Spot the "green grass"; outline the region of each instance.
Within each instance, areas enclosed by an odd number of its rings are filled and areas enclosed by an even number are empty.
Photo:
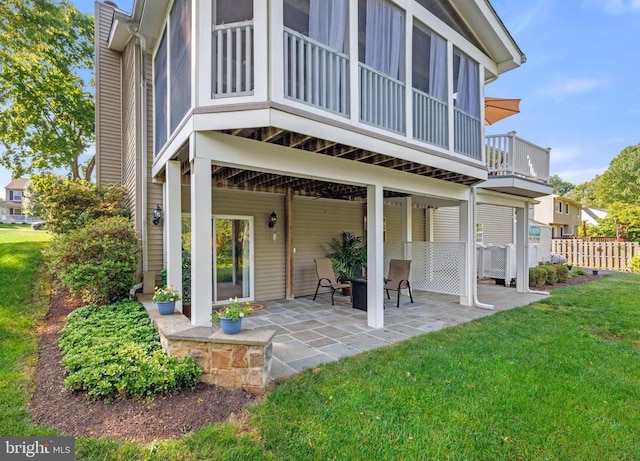
[[[259,404],[250,408],[247,420],[207,426],[180,440],[140,444],[81,438],[77,440],[77,459],[134,460],[185,460],[416,459],[471,459],[582,460],[639,459],[640,448],[640,275],[619,273],[591,283],[555,290],[552,296],[538,303],[501,313],[307,371],[280,384]],[[28,379],[20,362],[34,353],[33,333],[27,327],[16,328],[12,321],[23,302],[7,307],[6,295],[2,300],[1,406],[13,412],[9,418],[0,410],[0,433],[28,435],[41,430],[28,425]],[[15,339],[11,354],[5,353],[5,330],[12,329]],[[40,316],[32,312],[24,322],[27,326]],[[26,283],[19,288],[28,292],[32,285]],[[20,375],[7,381],[7,374]],[[28,264],[39,262],[35,256]]]
[[[40,296],[43,292],[43,286],[36,286],[37,272],[41,262],[41,252],[49,238],[49,234],[42,231],[32,231],[29,226],[12,224],[0,226],[0,393],[0,435],[38,435],[52,432],[31,426],[27,406],[31,388],[31,378],[36,357],[37,346],[36,325],[43,317],[48,307],[46,296]]]

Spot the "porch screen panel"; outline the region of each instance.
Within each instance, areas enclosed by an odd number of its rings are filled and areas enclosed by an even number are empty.
[[[359,15],[360,105],[360,117],[361,121],[395,132],[404,133],[405,125],[404,45],[405,41],[404,24],[404,12],[386,0],[359,0]]]
[[[413,30],[413,53],[412,73],[413,89],[413,131],[415,139],[446,148],[448,144],[447,65],[447,49],[446,40],[435,33],[419,22],[415,22]]]
[[[154,111],[155,133],[154,155],[157,155],[167,140],[167,118],[168,114],[167,87],[167,40],[166,29],[162,36],[154,61]]]
[[[212,47],[213,60],[212,79],[212,93],[215,98],[249,95],[253,93],[254,87],[254,53],[253,0],[215,0],[214,5],[214,19]]]
[[[349,115],[348,100],[349,63],[347,34],[348,14],[348,0],[284,0],[284,56],[285,96],[295,100],[343,115]]]
[[[173,132],[191,107],[191,0],[180,0],[175,2],[170,14],[170,131]]]
[[[476,159],[481,159],[481,135],[482,129],[480,115],[479,64],[461,52],[455,49],[454,54],[454,151]]]

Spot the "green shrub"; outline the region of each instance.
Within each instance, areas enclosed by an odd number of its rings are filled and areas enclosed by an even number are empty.
[[[586,275],[586,273],[582,268],[576,267],[571,271],[571,276],[573,277],[577,276]]]
[[[548,285],[552,285],[558,282],[557,271],[557,265],[553,264],[548,264],[544,266],[544,267],[547,272],[547,276],[545,284]]]
[[[567,281],[569,277],[569,269],[567,265],[563,264],[559,264],[554,267],[556,267],[557,281],[559,283],[563,283]]]
[[[537,288],[544,286],[547,276],[547,272],[543,266],[539,266],[537,267],[533,267],[529,268],[529,286]]]
[[[640,256],[634,256],[630,261],[630,267],[632,271],[636,273],[640,273]]]
[[[108,400],[127,397],[148,398],[161,393],[168,393],[179,387],[194,387],[198,382],[202,371],[190,356],[181,359],[168,356],[161,350],[159,338],[142,305],[136,302],[124,302],[105,306],[90,305],[76,310],[68,316],[66,325],[61,331],[59,342],[63,355],[62,363],[68,372],[64,382],[65,388],[74,391],[86,391],[91,398]]]
[[[46,223],[45,227],[50,231],[57,234],[64,233],[86,226],[90,222],[96,219],[108,217],[130,217],[130,210],[127,204],[126,190],[123,186],[114,184],[102,187],[85,180],[70,180],[51,174],[40,176],[33,176],[29,194],[28,206],[30,214],[41,217]]]
[[[88,303],[106,304],[126,298],[129,289],[136,282],[134,277],[139,257],[139,241],[130,221],[123,217],[100,218],[91,222],[86,226],[54,237],[47,255],[48,267],[57,281]]]

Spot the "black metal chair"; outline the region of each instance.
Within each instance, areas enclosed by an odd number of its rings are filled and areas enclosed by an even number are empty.
[[[327,258],[314,260],[318,279],[318,283],[316,289],[313,300],[315,300],[317,296],[319,288],[324,287],[331,289],[331,297],[332,305],[334,305],[334,295],[337,290],[343,288],[349,288],[352,286],[348,283],[342,283],[338,282],[335,274],[331,260]]]

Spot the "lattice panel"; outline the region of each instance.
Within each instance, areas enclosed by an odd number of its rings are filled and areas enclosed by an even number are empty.
[[[488,278],[510,280],[515,277],[515,247],[512,245],[486,245],[477,249],[483,254],[478,259],[482,261],[482,270],[481,277]]]
[[[466,264],[465,251],[465,243],[455,242],[397,242],[392,243],[385,243],[384,251],[385,267],[388,267],[389,259],[411,259],[411,285],[413,289],[463,296],[465,292],[465,268]]]

